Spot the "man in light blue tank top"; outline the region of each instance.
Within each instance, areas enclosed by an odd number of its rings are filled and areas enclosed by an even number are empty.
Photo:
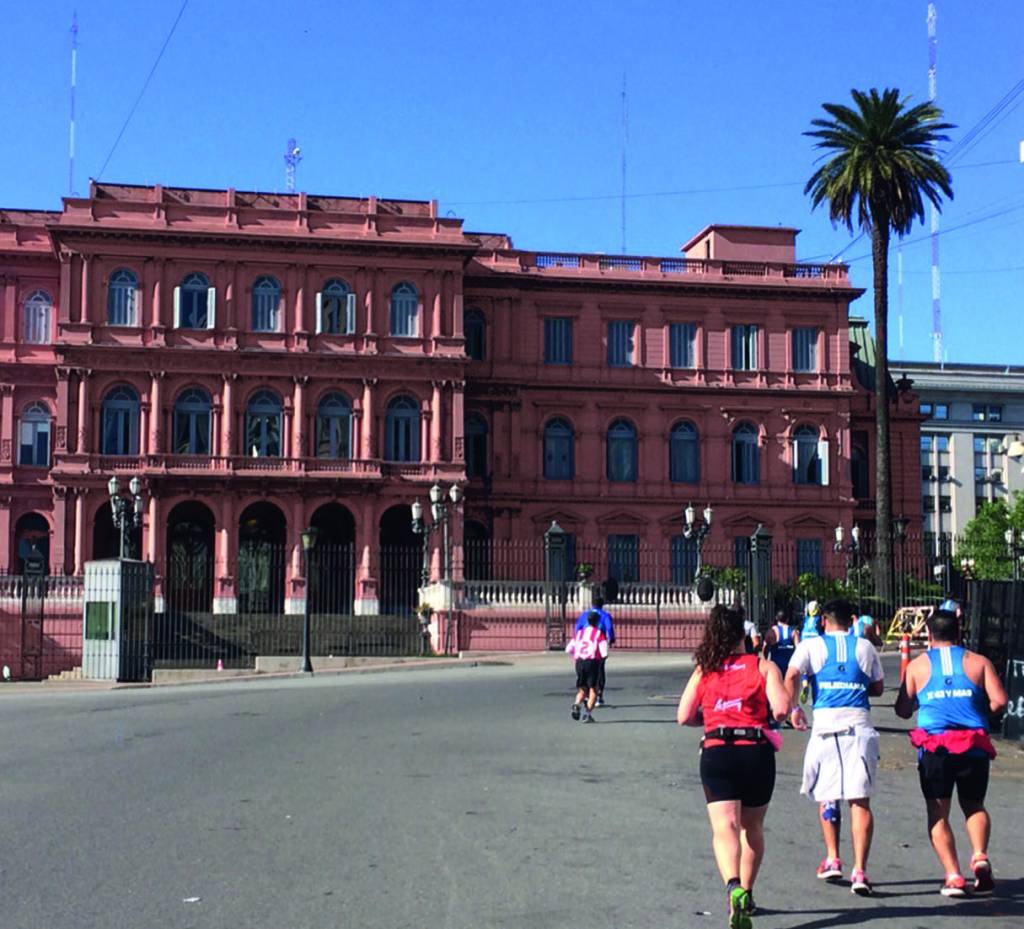
[[[850,634],[854,608],[845,600],[832,600],[823,607],[824,635],[802,639],[792,658],[784,681],[794,701],[800,676],[807,675],[813,695],[813,725],[805,756],[801,791],[818,803],[826,854],[817,871],[817,878],[832,882],[843,876],[839,853],[842,803],[849,803],[854,859],[850,880],[852,893],[867,896],[873,891],[865,872],[873,828],[870,800],[875,788],[875,775],[879,754],[879,735],[871,723],[869,697],[882,695],[884,684],[882,666],[877,652],[871,642]],[[803,709],[797,706],[789,717],[795,729],[808,729]]]
[[[894,709],[901,718],[910,718],[917,709],[919,727],[911,732],[911,741],[918,749],[920,783],[927,807],[930,841],[945,871],[945,881],[940,891],[944,896],[959,897],[966,896],[966,882],[961,872],[949,819],[954,786],[964,815],[973,852],[970,864],[976,894],[990,893],[995,887],[987,851],[992,826],[985,805],[991,759],[996,755],[988,735],[989,716],[1005,709],[1007,694],[990,660],[960,647],[959,617],[951,610],[939,609],[927,621],[932,646],[910,663]]]

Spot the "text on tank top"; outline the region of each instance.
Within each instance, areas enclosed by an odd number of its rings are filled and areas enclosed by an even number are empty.
[[[701,686],[701,700],[705,733],[720,727],[740,728],[745,727],[764,726],[768,720],[768,705],[765,681],[759,670],[759,658],[755,655],[732,655],[725,659],[721,668],[715,671],[702,673]]]
[[[918,726],[930,734],[936,734],[952,729],[983,729],[987,731],[989,727],[987,698],[983,688],[972,681],[964,672],[963,661],[965,649],[958,645],[929,649],[926,653],[930,659],[931,674],[927,684],[918,691]]]
[[[826,659],[822,668],[811,676],[811,682],[814,708],[835,708],[852,707],[870,709],[867,688],[871,681],[857,661],[856,651],[859,638],[852,634],[840,634],[826,633],[821,639],[826,649]]]

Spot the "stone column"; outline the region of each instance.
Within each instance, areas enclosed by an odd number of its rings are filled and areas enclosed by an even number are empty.
[[[144,526],[145,536],[144,550],[146,554],[146,559],[154,564],[158,564],[160,525],[160,507],[158,498],[150,489],[147,502],[148,506],[148,517]]]
[[[364,497],[356,525],[356,536],[355,540],[357,560],[355,586],[354,613],[358,615],[375,615],[379,613],[379,543],[373,501]]]
[[[55,575],[62,575],[67,573],[66,531],[67,527],[67,497],[68,487],[56,484],[53,488],[53,533],[50,557],[49,573]]]
[[[432,385],[432,393],[429,438],[429,456],[425,454],[423,459],[433,462],[439,462],[443,459],[442,446],[442,393],[443,381],[434,381]]]
[[[66,454],[68,450],[68,432],[70,411],[69,384],[72,369],[59,365],[56,370],[57,377],[55,430],[53,454]]]
[[[373,396],[376,379],[363,379],[362,411],[362,424],[361,454],[364,459],[377,458],[374,400]]]
[[[162,436],[163,424],[162,391],[161,386],[166,372],[159,371],[150,373],[151,381],[151,392],[149,425],[148,454],[153,455],[163,454]]]
[[[233,385],[236,375],[232,374],[224,374],[221,399],[222,411],[221,456],[227,457],[235,454],[233,447],[233,424],[234,412],[232,395],[233,391]]]
[[[153,261],[151,271],[153,277],[151,295],[151,311],[150,320],[154,341],[159,344],[164,341],[164,332],[169,326],[164,318],[163,303],[163,295],[165,268],[165,260],[157,258]]]
[[[3,340],[9,344],[16,341],[16,333],[15,329],[17,316],[18,316],[16,303],[17,291],[17,280],[13,277],[0,277],[0,282],[3,288],[3,300],[2,311],[3,315],[2,328]]]
[[[464,398],[465,382],[454,382],[451,407],[452,434],[453,438],[451,461],[460,467],[464,462]],[[510,458],[513,453],[513,449],[509,448]]]
[[[62,325],[70,321],[70,308],[72,296],[72,265],[73,253],[62,248],[59,253],[60,269],[60,287],[59,292],[56,296],[58,329],[58,334]]]
[[[11,536],[11,521],[10,506],[13,499],[8,495],[0,496],[0,574],[8,574],[15,568],[11,556],[14,549],[14,541]]]
[[[85,489],[81,487],[74,488],[75,497],[74,520],[74,548],[73,559],[74,567],[73,572],[75,576],[82,576],[84,572],[84,566],[85,554],[84,550],[85,528]]]
[[[219,519],[215,531],[215,594],[213,604],[213,612],[217,614],[226,614],[235,613],[237,609],[236,576],[237,548],[237,527],[235,523],[235,501],[231,493],[225,493],[221,496]],[[229,421],[230,417],[226,415],[225,420]]]
[[[293,432],[291,457],[297,459],[308,456],[306,433],[306,423],[305,400],[306,390],[309,380],[308,376],[297,376],[293,378],[294,383],[293,394]]]
[[[304,611],[307,588],[303,559],[301,532],[305,527],[303,498],[297,494],[293,494],[290,518],[288,520],[287,532],[290,548],[290,556],[285,581],[285,614],[301,616]]]
[[[429,401],[424,400],[420,402],[420,414],[419,461],[426,463],[431,461],[431,450],[433,431],[433,420],[432,409]]]
[[[91,273],[90,271],[92,260],[91,256],[83,255],[81,266],[81,287],[80,300],[77,308],[78,312],[76,322],[83,323],[89,322],[92,316],[91,311],[91,296],[90,292],[91,280]]]
[[[76,436],[76,452],[80,454],[88,454],[90,446],[89,438],[90,414],[90,404],[88,382],[91,371],[84,369],[78,369],[77,431]]]
[[[10,467],[14,461],[14,437],[15,423],[13,399],[13,384],[0,384],[0,465]]]
[[[305,314],[305,305],[307,286],[308,269],[304,266],[298,268],[294,277],[295,283],[294,315],[293,332],[296,336],[306,336],[311,328],[306,325]]]

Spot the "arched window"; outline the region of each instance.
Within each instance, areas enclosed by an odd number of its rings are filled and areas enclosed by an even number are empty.
[[[332,392],[322,396],[317,408],[316,437],[316,456],[320,458],[339,459],[351,458],[351,403],[342,393]]]
[[[671,430],[669,446],[670,468],[670,478],[671,482],[696,483],[700,480],[699,441],[697,429],[692,423],[685,421],[676,424]]]
[[[792,444],[793,481],[797,484],[810,485],[818,485],[823,483],[822,457],[820,451],[819,435],[816,429],[805,425],[797,428],[793,433]]]
[[[49,558],[50,536],[50,527],[45,517],[35,511],[20,517],[15,526],[15,545],[16,563],[12,566],[19,575],[23,573],[28,559],[38,560],[41,556],[43,563],[43,574],[50,574]]]
[[[869,462],[867,452],[863,445],[854,442],[851,449],[851,475],[853,495],[856,500],[864,500],[869,498],[870,494]]]
[[[464,314],[464,330],[466,355],[472,360],[484,360],[486,355],[486,322],[483,313],[476,309],[469,309]]]
[[[756,427],[750,423],[741,423],[734,428],[732,436],[732,478],[735,483],[744,484],[759,484],[759,458],[758,431]]]
[[[25,408],[20,419],[18,464],[23,465],[41,467],[47,467],[50,462],[50,443],[51,413],[43,403],[35,402]]]
[[[279,328],[279,310],[281,295],[281,286],[277,279],[271,276],[262,276],[255,281],[252,290],[252,328],[254,332],[277,332]]]
[[[356,300],[348,285],[340,279],[333,279],[328,281],[317,295],[316,320],[316,332],[331,334],[353,334],[355,330],[355,322]]]
[[[390,314],[390,334],[394,336],[413,337],[418,335],[417,319],[418,315],[418,292],[415,286],[407,282],[402,282],[394,287],[391,293]]]
[[[282,430],[282,404],[280,399],[272,390],[259,390],[250,399],[246,412],[245,425],[245,452],[252,457],[280,457],[282,452],[281,440]]]
[[[209,455],[211,447],[211,398],[207,392],[199,388],[192,388],[180,394],[174,406],[173,419],[173,448],[175,454]]]
[[[33,344],[45,344],[49,342],[51,337],[51,320],[52,300],[49,294],[41,290],[35,290],[25,301],[23,308],[23,317],[22,336],[23,342]]]
[[[102,454],[111,455],[138,455],[138,436],[140,405],[138,395],[134,389],[125,385],[110,390],[105,397],[102,404],[102,438],[101,442]]]
[[[466,416],[464,429],[465,435],[465,457],[467,477],[471,479],[488,477],[488,451],[487,447],[488,425],[484,417],[477,413],[471,413]]]
[[[617,420],[608,428],[607,439],[607,476],[609,481],[620,482],[635,482],[637,478],[637,436],[635,427],[628,420]]]
[[[137,306],[138,279],[133,271],[126,269],[118,269],[110,277],[108,285],[108,324],[112,326],[137,326],[136,314]]]
[[[404,395],[394,398],[388,405],[386,414],[385,435],[386,442],[385,457],[389,461],[410,462],[420,461],[420,416],[419,403],[411,396]]]
[[[174,320],[176,328],[193,329],[204,329],[213,327],[213,311],[214,291],[205,275],[198,273],[190,273],[174,291]]]
[[[571,424],[564,419],[556,418],[548,422],[544,428],[544,478],[552,480],[568,480],[574,478],[574,433]]]

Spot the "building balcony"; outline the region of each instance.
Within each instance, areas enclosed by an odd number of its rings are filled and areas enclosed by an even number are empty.
[[[394,462],[377,459],[338,459],[307,457],[296,458],[245,456],[241,455],[225,456],[170,454],[130,455],[93,455],[87,456],[87,473],[109,474],[117,473],[190,477],[211,476],[308,477],[312,479],[347,479],[355,481],[394,479],[416,483],[464,481],[464,465],[447,462]],[[60,461],[54,469],[62,470]]]

